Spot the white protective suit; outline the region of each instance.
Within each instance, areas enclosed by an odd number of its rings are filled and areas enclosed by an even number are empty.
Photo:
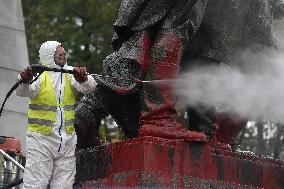
[[[27,131],[26,142],[26,163],[24,175],[24,187],[27,189],[46,189],[49,183],[51,189],[68,189],[72,188],[75,178],[76,166],[75,155],[75,151],[77,140],[76,132],[70,135],[66,134],[64,119],[64,110],[57,108],[56,120],[51,135],[43,135],[39,133]],[[61,44],[55,41],[47,41],[41,45],[39,52],[40,63],[49,67],[59,67],[54,62],[54,56],[56,48]],[[28,84],[21,84],[16,91],[17,96],[34,98],[38,93],[41,81],[40,78],[30,85]],[[75,91],[81,92],[85,94],[92,92],[97,87],[93,77],[89,76],[86,82],[80,83],[76,81],[73,75],[71,75],[70,80],[72,86],[74,87]],[[61,73],[49,72],[52,79],[52,82],[58,101],[62,99],[64,95],[64,80]],[[70,66],[64,65],[63,69],[74,69]]]

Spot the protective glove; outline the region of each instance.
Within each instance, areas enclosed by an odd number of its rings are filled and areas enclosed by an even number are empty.
[[[74,70],[74,77],[77,82],[81,83],[87,81],[87,74],[86,67],[76,67],[72,70]]]
[[[33,77],[32,69],[31,66],[26,66],[28,67],[24,69],[20,74],[21,78],[23,79],[25,83],[27,83],[31,81],[32,81]]]

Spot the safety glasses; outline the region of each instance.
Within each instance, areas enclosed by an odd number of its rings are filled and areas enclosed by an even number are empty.
[[[62,60],[64,59],[68,59],[69,56],[67,52],[65,51],[61,53],[54,56],[56,60],[57,59]]]

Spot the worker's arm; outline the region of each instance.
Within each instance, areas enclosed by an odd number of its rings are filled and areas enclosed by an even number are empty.
[[[87,75],[86,70],[87,69],[83,67],[77,68],[75,66],[74,71],[74,75],[71,75],[71,85],[78,91],[84,94],[88,94],[94,91],[96,87],[96,83],[93,77],[89,75]]]
[[[16,95],[22,97],[26,97],[33,98],[37,96],[39,89],[40,83],[40,79],[39,77],[36,81],[31,84],[21,84],[16,90]],[[21,78],[20,74],[18,77],[18,80],[22,79]]]
[[[39,90],[40,82],[40,78],[39,78],[31,84],[25,83],[20,85],[16,90],[16,95],[22,97],[26,97],[33,98],[37,96]],[[29,65],[26,69],[21,72],[18,76],[18,80],[23,79],[27,82],[31,81],[33,78],[33,76],[31,71],[31,67]]]

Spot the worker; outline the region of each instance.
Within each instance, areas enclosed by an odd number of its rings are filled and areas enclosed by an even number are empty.
[[[30,97],[28,116],[28,123],[26,139],[26,162],[23,180],[25,189],[45,189],[49,186],[52,189],[72,189],[75,178],[76,166],[75,151],[77,138],[74,127],[75,113],[75,93],[80,92],[87,94],[95,90],[96,84],[93,77],[87,74],[85,67],[72,67],[67,65],[67,54],[62,44],[56,41],[46,41],[40,47],[39,52],[40,64],[48,67],[70,69],[74,69],[74,75],[65,73],[44,71],[36,81],[31,84],[28,83],[34,78],[32,72],[32,68],[29,66],[20,73],[19,77],[25,81],[16,91],[17,96]]]

